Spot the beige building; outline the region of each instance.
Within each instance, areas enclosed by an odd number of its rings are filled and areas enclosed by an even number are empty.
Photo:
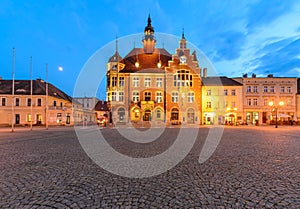
[[[203,124],[223,124],[234,125],[243,123],[244,119],[243,112],[243,103],[241,102],[243,98],[243,85],[240,83],[230,78],[224,76],[218,77],[206,77],[206,69],[204,70],[202,81],[203,82],[202,89],[202,106]]]
[[[281,77],[274,77],[271,74],[266,77],[258,77],[254,74],[249,78],[246,74],[241,78],[233,78],[237,81],[243,83],[243,99],[244,119],[245,117],[248,124],[267,124],[274,123],[276,116],[276,108],[277,110],[277,115],[279,123],[284,124],[288,124],[290,120],[298,120],[299,116],[297,112],[297,78]],[[270,102],[273,102],[273,106],[270,106]],[[283,106],[279,105],[283,103]]]
[[[47,120],[48,125],[73,125],[72,106],[72,98],[51,84],[48,84],[48,96],[46,93],[46,84],[42,79],[32,80],[32,96],[31,93],[31,80],[14,80],[14,95],[12,95],[12,80],[0,80],[0,98],[1,102],[0,107],[0,125],[4,126],[11,125],[12,121],[16,125],[28,126],[32,124],[35,125],[45,125]]]
[[[155,48],[156,41],[154,34],[154,30],[151,24],[150,15],[144,31],[145,36],[142,38],[143,48],[133,48],[123,59],[119,54],[117,50],[107,63],[107,101],[109,101],[112,121],[117,124],[140,123],[153,123],[158,124],[162,123],[171,124],[201,124],[201,85],[200,70],[195,52],[190,53],[184,34],[179,42],[179,47],[176,49],[175,54],[170,54],[165,48]]]
[[[73,105],[74,117],[75,125],[93,125],[97,123],[97,116],[95,112],[95,107],[98,101],[99,101],[97,98],[93,97],[76,97],[72,99]]]

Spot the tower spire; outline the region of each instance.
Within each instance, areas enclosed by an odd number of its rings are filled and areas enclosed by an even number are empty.
[[[116,51],[118,54],[118,35],[116,33]]]
[[[184,32],[184,28],[182,28],[182,39],[185,39]]]

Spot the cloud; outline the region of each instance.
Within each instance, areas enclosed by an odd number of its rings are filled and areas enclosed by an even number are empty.
[[[259,19],[247,18],[251,21],[247,25],[247,35],[245,39],[238,42],[242,45],[240,47],[238,44],[234,45],[233,49],[240,50],[235,54],[240,56],[235,59],[229,59],[233,57],[229,57],[223,56],[223,59],[215,59],[215,64],[220,72],[236,72],[237,75],[247,72],[255,72],[256,74],[277,72],[278,75],[282,75],[283,72],[287,74],[297,76],[293,69],[300,64],[298,58],[296,58],[299,54],[300,43],[299,42],[300,34],[299,30],[300,22],[295,20],[300,19],[300,4],[293,5],[292,9],[290,6],[283,7],[281,15],[277,15],[281,12],[279,8],[276,12],[267,12],[266,17],[262,18],[260,23],[255,24],[253,23],[259,21]],[[219,50],[227,45],[220,45]],[[249,14],[253,15],[255,14],[250,12]]]

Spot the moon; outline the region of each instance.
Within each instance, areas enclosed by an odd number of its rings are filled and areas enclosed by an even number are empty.
[[[59,71],[63,71],[63,67],[61,66],[59,66],[58,69]]]

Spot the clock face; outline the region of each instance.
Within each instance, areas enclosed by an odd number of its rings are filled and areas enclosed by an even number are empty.
[[[180,63],[182,64],[186,64],[186,57],[185,56],[181,56],[180,59]]]

